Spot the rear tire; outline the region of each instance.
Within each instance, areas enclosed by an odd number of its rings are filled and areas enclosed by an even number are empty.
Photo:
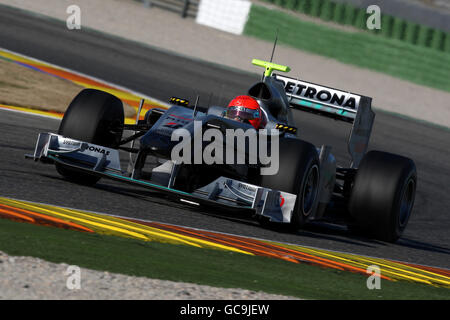
[[[389,153],[377,151],[371,151],[365,155],[358,169],[353,186],[349,202],[349,211],[355,222],[354,229],[361,233],[379,240],[390,242],[395,242],[402,234],[407,224],[410,217],[414,202],[417,180],[417,176],[415,164],[411,159],[397,155]]]
[[[112,148],[118,148],[122,136],[122,129],[124,122],[124,114],[123,105],[120,99],[108,93],[99,90],[91,89],[84,89],[73,99],[63,117],[58,132],[62,136],[107,147]],[[58,172],[67,179],[74,182],[89,185],[95,184],[100,178],[92,175],[77,171],[57,163],[56,168]]]
[[[290,224],[293,229],[297,230],[305,224],[308,218],[313,212],[318,193],[320,169],[319,164],[318,154],[314,145],[301,140],[288,138],[281,138],[279,141],[279,172],[275,175],[269,175],[261,176],[260,186],[290,193],[297,195],[296,203]],[[267,221],[263,221],[262,225],[267,227]]]

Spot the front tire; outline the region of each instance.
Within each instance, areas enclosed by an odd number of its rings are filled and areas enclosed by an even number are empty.
[[[320,173],[318,154],[314,145],[298,139],[284,138],[279,139],[279,172],[275,175],[269,175],[261,176],[261,186],[298,195],[290,225],[296,231],[304,225],[313,212],[318,194]]]
[[[124,112],[123,105],[120,99],[108,93],[99,90],[91,89],[84,89],[73,99],[65,113],[58,130],[58,134],[66,137],[107,147],[112,148],[117,148],[122,137],[124,118]],[[56,163],[56,169],[61,175],[70,181],[87,185],[93,185],[101,178],[85,173],[76,171],[61,164]]]
[[[411,159],[390,153],[377,151],[372,151],[367,153],[361,162],[356,175],[349,202],[349,210],[350,214],[355,220],[354,228],[359,232],[379,240],[390,242],[395,242],[402,234],[409,220],[412,210],[414,202],[417,180],[417,176],[415,164]]]

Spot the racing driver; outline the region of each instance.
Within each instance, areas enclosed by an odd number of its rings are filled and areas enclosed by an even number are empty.
[[[242,122],[249,122],[256,130],[264,128],[266,120],[264,121],[265,118],[261,109],[258,102],[253,98],[244,94],[233,99],[229,104],[227,108],[225,116],[230,119]]]

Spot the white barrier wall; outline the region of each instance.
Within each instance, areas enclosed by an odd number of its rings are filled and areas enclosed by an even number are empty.
[[[242,34],[245,25],[247,21],[251,5],[251,2],[247,0],[201,0],[199,6],[196,22],[211,27],[236,34]]]

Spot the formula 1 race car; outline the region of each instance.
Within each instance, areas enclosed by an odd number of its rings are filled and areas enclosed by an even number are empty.
[[[296,230],[311,221],[327,221],[345,223],[350,229],[376,239],[393,242],[401,236],[407,224],[413,207],[417,181],[415,164],[412,160],[399,155],[378,151],[366,152],[375,115],[371,108],[371,98],[272,73],[275,71],[289,72],[289,67],[254,59],[254,64],[265,68],[263,79],[249,88],[248,95],[257,100],[264,115],[265,128],[258,133],[249,123],[234,120],[224,116],[226,108],[218,106],[202,107],[179,98],[171,98],[169,109],[154,108],[147,111],[143,120],[136,119],[135,125],[125,124],[122,101],[107,92],[91,89],[82,90],[70,104],[61,122],[58,133],[41,133],[38,138],[34,154],[27,157],[47,163],[54,163],[58,172],[68,180],[91,186],[103,177],[118,180],[165,193],[175,200],[192,205],[219,207],[226,210],[248,212],[264,225],[287,224]],[[298,138],[292,114],[293,110],[305,111],[347,122],[352,125],[347,147],[352,160],[348,166],[337,165],[330,146],[324,145],[317,147]],[[127,171],[122,169],[118,151],[130,153]],[[199,156],[207,152],[215,161],[198,160]],[[265,154],[266,158],[253,158],[254,153]],[[153,166],[149,166],[149,158],[157,159]],[[174,153],[180,155],[183,161],[173,158]],[[245,134],[228,137],[229,132]]]

